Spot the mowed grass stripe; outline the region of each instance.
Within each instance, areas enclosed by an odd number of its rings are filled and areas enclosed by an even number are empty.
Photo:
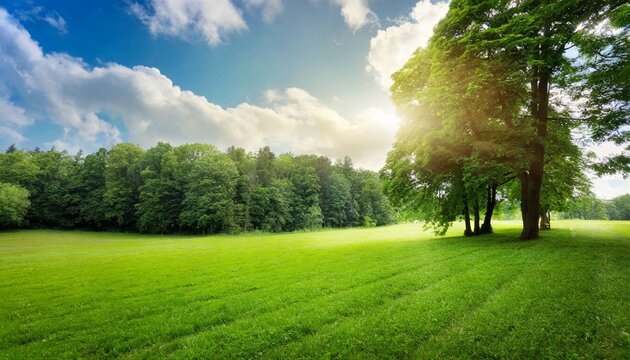
[[[239,318],[248,316],[251,313],[260,314],[263,309],[257,308],[249,308],[242,312],[243,309],[236,309],[230,312],[230,314],[225,314],[225,309],[223,304],[219,302],[218,306],[209,306],[205,312],[215,310],[218,317],[215,322],[209,325],[207,324],[202,326],[212,326],[221,324],[232,321]],[[272,311],[279,307],[285,307],[293,303],[301,301],[307,301],[318,295],[296,293],[304,296],[300,299],[289,302],[283,301],[277,301],[270,305],[277,306],[267,311]],[[132,325],[130,321],[136,322],[135,320],[143,321],[147,320],[150,316],[138,316],[137,319],[132,317],[125,317],[127,329]],[[192,305],[211,305],[204,301],[200,301],[195,303],[185,303],[177,307],[185,308],[188,313]],[[181,319],[186,321],[180,321],[179,324],[189,324],[195,321],[194,311],[190,319]],[[238,304],[248,304],[247,299],[235,298],[231,300]],[[66,336],[71,336],[77,331],[82,329],[65,329]],[[368,282],[379,281],[386,281],[388,277],[380,277],[377,279],[368,280]],[[100,331],[99,326],[91,326],[89,330],[97,332]],[[265,294],[251,295],[254,297],[264,298]],[[159,318],[168,318],[173,316],[171,315],[156,316]],[[108,322],[100,325],[101,326],[112,326]],[[57,340],[61,340],[64,338],[58,335],[56,337]],[[86,311],[85,314],[91,316],[90,311]],[[397,275],[401,271],[389,276],[389,277]],[[199,326],[195,325],[194,328],[198,329]],[[214,300],[226,300],[224,298]],[[269,303],[265,303],[261,305],[269,305]],[[178,336],[183,335],[178,332]],[[161,313],[164,313],[163,307]],[[235,295],[242,295],[243,293]]]
[[[169,334],[175,337],[188,335],[190,333],[194,333],[203,329],[206,325],[210,327],[241,318],[252,313],[257,316],[265,312],[260,309],[245,309],[245,312],[240,317],[233,314],[241,314],[243,309],[239,308],[232,308],[219,303],[217,308],[209,306],[204,309],[204,314],[208,314],[208,317],[204,316],[200,316],[194,312],[190,312],[188,307],[180,307],[184,312],[181,319],[176,318],[175,322],[172,314],[165,314],[151,323],[171,323],[183,326],[182,328],[175,329],[174,334]],[[263,296],[256,297],[264,302],[261,305],[266,306],[284,307],[289,306],[281,300],[269,303],[267,298]],[[253,306],[250,302],[242,300],[236,301],[232,303],[238,305]],[[208,319],[212,320],[214,316],[215,321],[210,324],[199,324],[200,319],[206,320]],[[124,327],[130,332],[135,322],[131,323],[127,322]],[[88,331],[97,333],[101,330],[97,327],[93,327]],[[151,330],[151,325],[148,329],[139,329],[138,333],[143,334],[148,333],[144,330]],[[314,296],[306,296],[300,301],[308,301],[314,297]],[[287,294],[302,295],[301,293],[295,293],[287,290]],[[162,333],[165,327],[158,328]],[[68,331],[70,335],[74,331]],[[188,319],[184,315],[189,315]],[[444,261],[444,258],[439,261]],[[120,349],[115,350],[120,352]]]
[[[95,329],[94,323],[85,322],[85,319],[90,319],[95,317],[91,316],[85,316],[81,318],[77,318],[77,323],[79,324],[79,328],[69,329],[68,333],[72,334],[76,332],[81,330],[81,325],[85,326],[86,324],[89,329]],[[43,330],[50,328],[54,328],[54,326],[42,326],[42,335],[38,336],[29,331],[29,334],[21,334],[21,336],[27,335],[27,338],[30,338],[31,342],[33,342],[33,338],[37,340],[42,337],[49,334],[44,333]],[[110,327],[116,327],[115,325],[108,321],[108,318],[104,318],[103,323]],[[193,323],[189,322],[187,323],[185,322],[180,325],[183,326],[191,326],[195,329],[194,321]],[[157,328],[161,331],[166,328],[168,329],[168,327],[162,326]],[[99,340],[99,344],[92,344],[95,346],[99,346],[103,342]],[[458,251],[462,251],[460,247],[456,247],[455,250]],[[128,328],[128,324],[124,323],[124,327]],[[437,252],[438,259],[442,257]],[[376,268],[380,268],[381,263],[375,263],[380,266]],[[382,249],[376,249],[380,252],[382,252]],[[36,341],[36,345],[44,345],[42,344],[38,344]],[[32,329],[37,327],[31,326]],[[81,308],[81,312],[85,309]],[[54,339],[57,340],[64,340],[62,339]],[[85,344],[85,341],[80,342]],[[360,250],[365,250],[364,248]],[[129,329],[130,331],[133,329]],[[408,252],[403,252],[406,253]],[[89,315],[91,314],[86,314]],[[128,319],[123,319],[126,320]],[[50,324],[53,325],[55,324]],[[24,342],[26,341],[21,341]],[[44,346],[39,346],[42,347]]]
[[[285,357],[289,358],[300,356],[306,349],[316,357],[352,357],[356,356],[380,358],[386,357],[399,358],[409,356],[409,349],[413,349],[415,344],[426,340],[431,334],[441,331],[458,318],[480,306],[497,291],[522,275],[521,267],[514,265],[501,272],[494,271],[498,265],[506,261],[519,260],[511,249],[497,256],[490,256],[489,260],[475,263],[462,272],[432,284],[429,287],[412,292],[385,304],[359,319],[349,318],[327,327],[307,340],[274,350],[271,357]],[[351,339],[343,335],[351,332],[355,334]],[[422,318],[430,320],[422,323]]]
[[[500,234],[475,238],[433,238],[412,224],[383,228],[275,235],[164,238],[123,234],[40,232],[0,233],[0,275],[4,283],[0,290],[0,358],[118,357],[137,358],[210,356],[214,358],[237,357],[358,357],[362,358],[423,357],[516,357],[520,354],[539,357],[581,357],[630,358],[628,297],[630,249],[630,223],[596,222],[558,222],[542,241],[524,242],[517,241],[518,229],[510,224],[496,226]]]
[[[201,332],[185,339],[178,339],[176,344],[160,346],[164,350],[159,355],[169,354],[168,348],[184,347],[208,356],[220,356],[224,350],[228,354],[245,357],[257,356],[266,349],[275,347],[311,334],[321,327],[342,321],[346,318],[365,315],[365,308],[372,312],[394,300],[431,288],[437,284],[467,271],[480,263],[494,259],[503,251],[494,251],[481,255],[475,254],[433,267],[429,273],[422,271],[406,272],[386,282],[377,283],[332,296],[326,296],[321,299],[313,299],[304,306],[295,306],[253,318],[247,318],[229,325],[211,329],[207,332]],[[222,344],[228,338],[230,343],[238,338],[255,339],[244,344],[247,348],[258,349],[257,353],[249,352],[243,349],[212,347],[202,347],[198,344]],[[314,318],[305,318],[303,314],[312,314]],[[266,324],[261,327],[256,325],[261,323]],[[159,354],[148,354],[152,357]],[[282,321],[289,321],[285,325]]]
[[[623,329],[628,327],[628,296],[619,285],[628,283],[627,271],[628,249],[607,242],[598,232],[594,232],[591,239],[572,239],[572,243],[558,244],[559,256],[551,267],[538,265],[536,271],[521,277],[495,296],[492,301],[455,327],[423,344],[416,355],[428,358],[445,358],[460,357],[464,354],[476,358],[628,358],[630,343]],[[568,231],[557,230],[551,233],[571,236]],[[611,257],[617,257],[616,261],[607,261]],[[601,274],[607,274],[605,279],[601,279]],[[592,246],[594,240],[600,246]]]
[[[368,283],[371,281],[379,281],[386,280],[388,276],[394,276],[403,271],[398,270],[391,274],[383,276],[382,274],[375,279],[369,279],[362,282],[363,283]],[[303,298],[306,300],[310,299],[313,296],[308,294]],[[96,311],[94,309],[88,310],[86,308],[85,313],[88,314],[92,311]],[[181,304],[188,307],[192,304],[188,303]],[[128,321],[132,319],[128,317],[123,320]],[[439,260],[442,261],[446,261],[449,259],[447,258]],[[420,267],[426,266],[426,264],[418,266]],[[300,294],[302,293],[296,292],[294,294]],[[237,301],[242,299],[232,299]],[[95,325],[90,328],[95,329]],[[205,301],[200,301],[201,303],[205,303]],[[128,304],[122,307],[132,305]],[[71,330],[75,331],[78,329],[73,329]],[[235,294],[240,295],[245,293]],[[347,286],[341,288],[343,289],[347,287]],[[105,326],[110,325],[106,323]],[[277,280],[283,280],[282,278]],[[260,294],[264,296],[266,294]],[[292,289],[286,289],[289,290],[294,290]],[[215,299],[218,300],[223,300],[221,299]],[[478,251],[479,249],[475,250]],[[327,290],[326,288],[323,289]],[[434,255],[440,255],[439,254]]]

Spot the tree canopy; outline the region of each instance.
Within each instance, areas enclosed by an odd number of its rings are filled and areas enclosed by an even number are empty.
[[[132,144],[121,143],[86,156],[81,152],[74,156],[52,149],[48,151],[26,151],[12,147],[0,156],[0,227],[71,228],[134,231],[150,233],[228,233],[257,230],[275,232],[328,227],[362,226],[367,216],[376,226],[394,222],[393,210],[383,192],[380,179],[376,173],[354,168],[349,157],[336,163],[323,156],[282,154],[277,156],[267,147],[253,153],[232,146],[225,153],[208,144],[187,144],[175,147],[161,142],[147,150]]]
[[[382,173],[387,182],[387,192],[394,201],[416,211],[442,231],[459,216],[465,218],[467,235],[491,231],[490,220],[495,205],[498,187],[518,179],[518,194],[523,221],[522,239],[538,238],[539,222],[546,228],[545,214],[551,209],[561,210],[565,199],[571,198],[586,181],[581,168],[586,164],[579,149],[572,141],[572,133],[577,130],[588,131],[593,141],[613,141],[621,145],[628,142],[627,126],[629,122],[627,69],[628,59],[628,4],[620,1],[554,1],[453,0],[445,18],[437,25],[428,46],[417,51],[401,70],[393,75],[392,98],[405,120]],[[627,171],[627,153],[622,153],[593,165],[600,172]],[[485,202],[484,224],[480,225],[480,207]],[[611,76],[618,76],[610,87],[605,86]],[[576,48],[577,58],[567,51]]]

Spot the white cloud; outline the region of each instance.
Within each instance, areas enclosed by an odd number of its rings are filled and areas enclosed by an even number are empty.
[[[375,37],[371,39],[369,53],[367,59],[366,71],[372,74],[380,85],[386,90],[392,85],[391,75],[402,67],[418,47],[425,46],[432,35],[434,26],[445,16],[448,10],[448,2],[441,2],[433,3],[429,0],[421,0],[416,4],[408,17],[401,19],[396,24],[378,32]]]
[[[244,3],[249,7],[257,7],[261,8],[261,13],[262,17],[265,22],[271,22],[282,12],[283,8],[282,0],[244,0]]]
[[[29,33],[4,10],[0,8],[0,99],[19,98],[20,104],[0,103],[13,113],[0,132],[19,138],[17,130],[33,121],[51,121],[65,129],[62,138],[52,140],[46,144],[73,151],[83,146],[109,145],[122,140],[121,131],[107,119],[113,119],[124,126],[129,141],[148,147],[159,141],[167,141],[173,144],[196,142],[212,143],[222,148],[232,145],[241,146],[252,151],[269,144],[276,152],[314,153],[336,158],[350,155],[358,165],[375,169],[380,167],[394,139],[395,129],[393,117],[378,109],[370,109],[350,119],[343,116],[306,91],[298,88],[266,91],[263,95],[268,103],[266,108],[244,102],[233,108],[224,108],[210,102],[204,97],[181,89],[157,69],[143,66],[128,67],[117,64],[91,68],[78,59],[65,54],[46,54],[31,38]]]
[[[67,29],[67,24],[65,20],[61,15],[56,12],[48,12],[41,6],[37,6],[29,10],[22,10],[18,11],[18,18],[22,21],[43,21],[47,23],[54,28],[61,34],[65,34],[69,31]]]
[[[368,0],[332,0],[333,3],[341,7],[341,14],[343,17],[346,24],[354,31],[356,31],[366,25],[378,22],[378,17],[368,8]]]
[[[224,42],[225,38],[229,33],[239,32],[249,29],[240,9],[230,0],[151,0],[146,6],[133,1],[129,8],[130,12],[142,21],[153,35],[164,35],[188,39],[192,36],[201,36],[209,46],[215,46]],[[272,22],[283,10],[282,0],[242,0],[247,9],[259,9],[264,22]]]
[[[622,195],[630,193],[630,179],[625,179],[620,175],[607,175],[598,178],[596,177],[591,178],[593,186],[593,191],[597,197],[597,198],[609,200]]]
[[[30,124],[33,119],[26,115],[25,110],[15,105],[7,99],[0,98],[0,124],[6,123],[9,124],[9,123],[20,126],[24,126]]]
[[[0,135],[6,139],[13,143],[19,143],[23,141],[24,139],[23,135],[21,134],[17,131],[11,128],[4,126],[0,126]]]
[[[193,34],[202,36],[209,45],[213,46],[222,43],[225,34],[245,30],[247,26],[239,9],[234,6],[230,0],[151,0],[147,7],[133,2],[130,7],[131,13],[137,16],[149,29],[152,34],[182,37],[186,38]]]
[[[61,34],[66,34],[67,32],[67,25],[65,19],[58,14],[58,13],[57,14],[56,12],[45,15],[42,20],[46,22],[54,28],[58,30]]]

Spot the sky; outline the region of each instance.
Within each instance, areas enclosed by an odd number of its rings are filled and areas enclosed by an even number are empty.
[[[73,153],[81,149],[89,153],[125,140],[147,148],[161,140],[175,145],[194,142],[212,143],[222,149],[235,145],[253,151],[268,144],[275,153],[291,152],[295,154],[314,153],[337,159],[349,155],[359,167],[377,170],[382,166],[395,137],[399,122],[389,97],[390,75],[403,65],[416,48],[426,45],[434,26],[448,9],[448,3],[434,0],[122,0],[66,1],[2,0],[0,4],[0,147],[5,148],[14,143],[22,148],[55,148]],[[617,177],[607,177],[594,181],[596,194],[604,199],[630,191],[630,181]]]

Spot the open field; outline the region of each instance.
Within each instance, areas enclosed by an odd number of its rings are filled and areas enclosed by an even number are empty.
[[[274,235],[191,237],[167,237],[124,234],[50,231],[0,232],[0,358],[117,357],[130,358],[181,357],[362,358],[396,358],[495,357],[630,358],[630,222],[583,222],[555,221],[543,240],[526,242],[516,240],[518,223],[498,223],[495,235],[473,238],[458,237],[462,229],[455,229],[449,237],[439,239],[411,224],[372,229],[357,229]]]

